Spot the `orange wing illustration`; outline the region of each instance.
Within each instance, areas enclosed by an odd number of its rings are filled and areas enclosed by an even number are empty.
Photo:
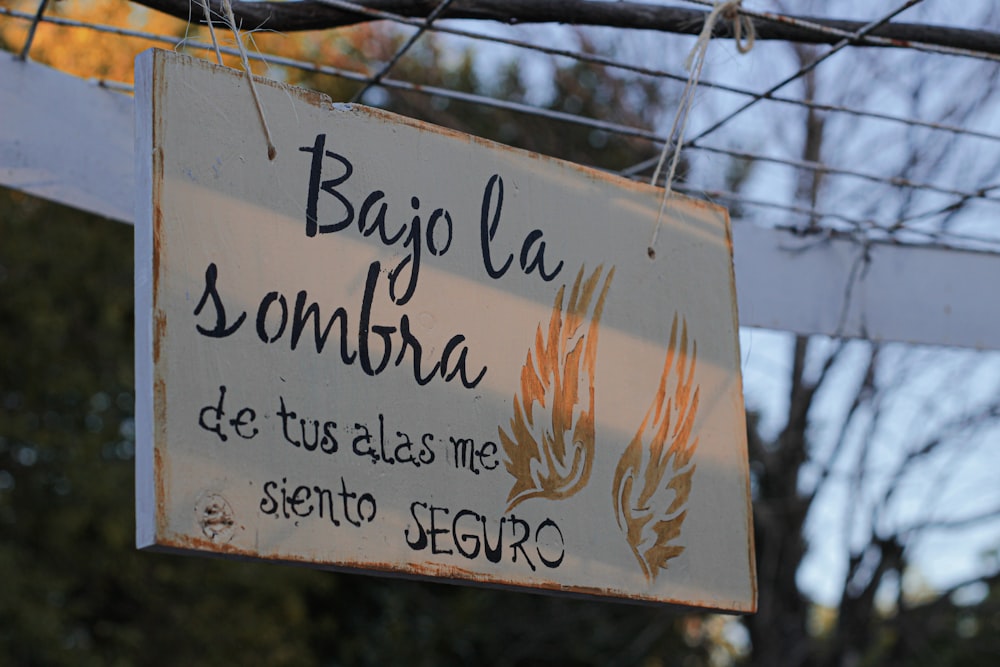
[[[599,325],[606,296],[614,274],[614,267],[609,271],[594,305],[588,327],[586,321],[603,269],[603,264],[584,280],[585,269],[581,267],[564,307],[566,285],[561,286],[556,296],[547,332],[539,324],[533,346],[522,369],[520,395],[514,395],[514,416],[509,425],[509,431],[497,428],[506,457],[506,468],[515,480],[508,496],[508,511],[525,500],[535,497],[558,499],[570,497],[586,485],[589,480],[594,456],[594,380]]]
[[[689,353],[686,319],[682,324],[678,342],[678,317],[674,316],[665,363],[657,393],[641,425],[618,463],[613,484],[614,508],[618,524],[648,580],[653,581],[661,569],[666,569],[669,560],[681,554],[685,548],[677,543],[687,511],[687,504],[695,467],[692,458],[699,440],[691,437],[699,400],[699,389],[693,386],[697,352],[696,342]]]

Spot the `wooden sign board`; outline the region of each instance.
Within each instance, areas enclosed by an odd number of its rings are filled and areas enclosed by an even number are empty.
[[[724,209],[677,197],[666,209],[653,258],[647,252],[663,191],[357,105],[335,105],[318,94],[259,79],[257,88],[277,154],[269,161],[261,124],[244,74],[160,50],[140,55],[136,65],[138,197],[136,240],[138,546],[305,563],[325,567],[750,612],[756,605],[748,472],[729,223]]]

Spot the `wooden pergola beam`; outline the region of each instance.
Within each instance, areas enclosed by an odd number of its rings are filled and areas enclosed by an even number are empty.
[[[630,2],[569,0],[455,0],[441,16],[445,18],[479,19],[507,23],[554,23],[648,30],[691,35],[699,34],[708,12],[704,10]],[[233,0],[232,5],[235,16],[245,29],[262,27],[281,32],[322,30],[378,20],[377,11],[410,18],[425,18],[440,4],[440,0],[352,0],[354,4],[377,13],[354,11],[318,0],[295,2],[247,1]],[[995,55],[1000,55],[1000,33],[923,24],[890,22],[878,27],[856,42],[856,46],[909,47],[916,43]],[[814,44],[833,44],[843,39],[843,34],[856,32],[868,24],[864,21],[801,16],[783,16],[755,12],[752,19],[758,40],[777,40]],[[182,19],[204,23],[204,16],[187,0],[132,0],[137,3]],[[712,36],[725,39],[734,37],[731,21],[718,21]],[[222,0],[208,0],[214,15],[224,16]],[[803,24],[813,24],[830,30],[824,31]]]

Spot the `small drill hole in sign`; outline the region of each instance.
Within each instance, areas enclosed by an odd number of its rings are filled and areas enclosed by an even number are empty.
[[[647,249],[647,254],[648,256],[651,260],[656,258],[656,254],[655,249],[651,246],[650,245]]]

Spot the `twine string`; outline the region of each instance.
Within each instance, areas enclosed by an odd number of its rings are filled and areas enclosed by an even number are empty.
[[[205,19],[210,35],[213,47],[217,57],[217,61],[219,65],[223,65],[223,60],[216,36],[211,15],[209,0],[201,0],[201,2],[204,12]]]
[[[752,49],[755,39],[755,33],[752,19],[739,13],[742,0],[727,0],[723,2],[717,2],[706,18],[697,40],[685,60],[685,67],[690,73],[679,101],[676,113],[668,135],[668,140],[664,145],[653,173],[651,184],[656,185],[671,146],[675,146],[665,180],[664,190],[653,231],[647,251],[649,257],[655,260],[655,247],[667,203],[673,192],[672,186],[684,141],[684,136],[690,111],[693,105],[695,91],[700,80],[709,44],[718,20],[722,18],[733,21],[733,35],[737,50],[744,55]]]
[[[242,64],[247,76],[251,92],[266,140],[268,159],[273,161],[277,155],[277,150],[272,141],[271,135],[257,91],[247,55],[239,29],[237,25],[230,0],[222,0],[224,8],[226,12],[229,25],[234,35],[238,48]]]

